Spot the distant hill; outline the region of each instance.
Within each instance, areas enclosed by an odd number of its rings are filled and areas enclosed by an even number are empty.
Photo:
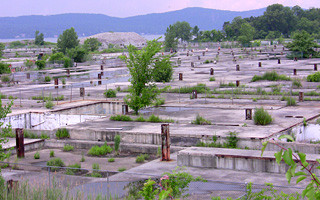
[[[38,30],[45,35],[46,38],[57,36],[70,27],[74,27],[79,36],[88,36],[104,32],[112,31],[115,32],[132,32],[148,34],[161,34],[165,33],[167,27],[177,21],[188,21],[193,28],[196,24],[201,30],[209,30],[216,29],[221,30],[224,22],[230,21],[235,17],[240,16],[244,18],[246,17],[263,15],[266,8],[255,10],[241,12],[217,10],[213,9],[200,8],[194,7],[170,12],[144,15],[124,18],[111,17],[106,15],[98,14],[64,14],[45,16],[34,15],[32,16],[8,17],[0,17],[0,38],[3,39],[15,38],[17,36],[28,38],[33,38],[36,30]]]

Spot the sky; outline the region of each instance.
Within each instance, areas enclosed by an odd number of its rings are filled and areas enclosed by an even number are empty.
[[[103,14],[115,17],[124,17],[154,13],[159,13],[178,10],[188,7],[200,7],[224,10],[239,11],[244,11],[262,8],[272,4],[279,3],[285,6],[293,6],[298,5],[303,8],[307,9],[313,7],[320,8],[320,0],[1,0],[0,17],[7,17],[29,15],[49,15],[67,13],[90,13]]]

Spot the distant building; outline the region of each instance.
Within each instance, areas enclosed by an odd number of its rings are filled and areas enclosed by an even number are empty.
[[[80,39],[80,43],[83,44],[86,39],[91,38],[97,38],[102,44],[101,48],[104,49],[111,47],[112,45],[116,46],[120,48],[124,48],[124,47],[129,45],[130,44],[140,48],[145,46],[146,45],[146,41],[143,37],[136,33],[132,32],[105,32],[107,33],[102,33],[83,38]]]

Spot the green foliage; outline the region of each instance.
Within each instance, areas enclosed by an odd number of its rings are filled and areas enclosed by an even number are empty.
[[[165,99],[163,98],[157,98],[154,103],[153,105],[157,107],[161,105],[165,104]]]
[[[49,101],[46,101],[45,107],[48,109],[52,109],[54,105],[52,101],[51,100],[47,100]]]
[[[10,77],[6,75],[2,75],[1,78],[1,82],[6,83],[10,81]]]
[[[141,50],[137,50],[137,48],[132,45],[128,45],[129,58],[121,57],[126,63],[129,70],[131,76],[130,81],[132,85],[129,89],[129,94],[125,99],[126,104],[133,110],[134,110],[135,114],[138,114],[139,110],[146,107],[146,106],[151,105],[153,100],[157,97],[158,93],[156,85],[152,83],[153,79],[153,64],[159,59],[156,55],[161,49],[161,43],[156,42],[158,40],[148,41],[148,45]]]
[[[61,128],[63,129],[58,129],[56,132],[56,137],[59,139],[70,138],[70,136],[69,131],[65,128]]]
[[[119,167],[118,170],[120,172],[121,172],[128,170],[124,167]]]
[[[62,84],[65,85],[66,83],[66,81],[64,77],[62,80]]]
[[[58,53],[54,53],[50,56],[49,61],[53,62],[54,61],[60,61],[64,60],[65,57],[63,53],[61,52],[56,52]]]
[[[131,117],[126,115],[114,115],[116,116],[112,116],[111,115],[110,120],[115,121],[132,121]]]
[[[81,164],[77,163],[70,165],[67,166],[70,167],[66,169],[66,174],[69,175],[74,175],[76,173],[82,171],[80,170],[81,168]],[[75,168],[73,169],[68,169],[70,168]]]
[[[243,23],[241,26],[240,30],[240,34],[238,38],[238,40],[242,45],[246,45],[250,44],[250,41],[253,40],[254,34],[255,34],[255,30],[254,27],[253,27],[248,23]]]
[[[66,57],[62,60],[64,61],[64,66],[63,64],[64,68],[66,68],[72,67],[72,60],[70,58]]]
[[[50,76],[45,76],[45,82],[51,82],[51,80],[52,80]]]
[[[27,60],[24,61],[24,65],[29,68],[33,66],[35,63],[32,61],[27,59]]]
[[[216,140],[218,139],[216,135],[213,136],[213,142],[210,143],[200,142],[196,145],[199,147],[205,147],[222,148],[237,148],[238,136],[237,138],[238,133],[234,132],[229,132],[227,137],[226,138],[226,142],[225,142],[222,144]]]
[[[215,77],[211,77],[210,76],[209,81],[215,81]]]
[[[104,96],[107,98],[115,98],[116,96],[117,91],[112,89],[108,89],[108,90],[104,92]]]
[[[211,90],[206,86],[206,84],[199,83],[195,86],[189,87],[187,86],[179,88],[170,89],[169,92],[172,93],[192,93],[193,90],[196,90],[198,94],[199,93],[205,93]]]
[[[140,116],[136,118],[135,121],[140,122],[145,122],[147,120],[142,116]]]
[[[0,44],[0,58],[3,57],[3,51],[5,48],[5,44],[1,43]]]
[[[93,177],[101,177],[103,176],[99,173],[100,167],[101,166],[97,163],[93,163],[92,165],[92,169],[93,171],[91,175]]]
[[[74,150],[74,146],[70,145],[66,144],[68,145],[66,145],[63,147],[63,151],[67,152],[72,151]]]
[[[114,158],[110,158],[109,157],[108,162],[114,162],[116,160]]]
[[[158,116],[156,116],[153,114],[145,121],[155,123],[174,123],[174,120],[170,119],[162,119]]]
[[[307,81],[310,82],[320,82],[320,72],[316,72],[316,73],[308,75],[307,77]]]
[[[89,152],[88,150],[88,155],[95,156],[103,156],[107,155],[107,154],[112,152],[114,150],[111,147],[105,144],[100,147],[96,145],[90,148]]]
[[[52,172],[53,171],[57,171],[60,169],[58,168],[54,168],[57,167],[64,167],[65,165],[61,158],[54,158],[48,161],[47,162],[47,166],[53,166],[55,167],[51,167]]]
[[[171,25],[168,26],[170,27],[167,27],[165,35],[165,39],[164,44],[166,53],[167,52],[171,50],[171,49],[173,50],[177,49],[178,43],[178,39],[176,37],[176,33],[173,26]]]
[[[74,29],[73,27],[69,29],[66,29],[59,37],[57,41],[57,45],[58,51],[63,53],[66,54],[66,50],[68,49],[72,49],[79,45],[79,42],[77,34]]]
[[[145,200],[154,200],[156,195],[160,192],[159,191],[158,189],[155,189],[154,185],[157,183],[149,178],[144,185],[143,189],[140,192],[139,190],[139,194],[141,194]]]
[[[144,155],[140,155],[136,157],[136,163],[142,163],[146,160],[145,159]]]
[[[100,48],[98,47],[102,45],[101,41],[100,43],[97,38],[89,38],[85,40],[84,43],[84,48],[88,50],[86,51],[92,51],[92,52],[97,50]]]
[[[0,74],[10,74],[11,72],[11,71],[9,66],[11,65],[6,63],[0,62]]]
[[[44,36],[42,32],[39,36],[39,32],[38,29],[35,33],[35,43],[34,41],[35,45],[44,45]]]
[[[286,100],[287,101],[286,105],[289,106],[295,106],[296,105],[296,101],[295,98],[289,97],[287,97]]]
[[[50,158],[55,157],[55,153],[54,150],[50,150]]]
[[[306,127],[307,125],[307,121],[305,117],[303,120],[303,126]]]
[[[318,48],[319,46],[314,40],[311,35],[304,30],[303,30],[295,33],[294,33],[293,37],[293,41],[285,46],[291,51],[297,52],[301,52],[303,53],[303,57],[309,57],[309,55],[314,54],[312,55],[317,55],[317,53],[314,49],[314,48]]]
[[[302,86],[301,80],[297,78],[294,78],[292,81],[292,86],[296,88],[301,88]]]
[[[208,120],[204,118],[198,114],[197,113],[196,119],[191,122],[192,124],[203,125],[211,125],[211,122]]]
[[[264,73],[263,76],[254,75],[254,76],[251,81],[251,82],[255,82],[261,80],[276,81],[283,80],[287,81],[291,80],[290,77],[285,76],[287,75],[279,75],[276,71],[272,70],[274,71],[269,71]]]
[[[114,143],[114,149],[115,151],[119,151],[120,144],[121,138],[119,134],[117,134],[116,136],[115,134]]]
[[[235,132],[229,132],[228,136],[226,137],[227,143],[228,148],[237,148],[237,144],[238,140],[239,140],[237,136],[239,134]]]
[[[170,82],[172,78],[173,72],[172,62],[170,61],[170,57],[166,56],[166,57],[164,56],[159,60],[155,62],[154,67],[152,74],[155,82]]]
[[[40,153],[38,152],[37,151],[34,155],[34,159],[40,159]]]
[[[39,70],[40,70],[44,69],[46,65],[46,61],[44,60],[39,60],[34,63],[37,65],[37,66]]]
[[[81,152],[81,158],[80,162],[85,162],[84,152]]]
[[[254,113],[253,120],[254,118],[254,123],[258,125],[266,125],[270,124],[273,120],[270,114],[265,110],[264,109],[263,107],[259,107],[261,108],[256,108]]]
[[[9,44],[9,48],[21,48],[27,45],[25,44],[20,41],[14,41]]]
[[[84,62],[86,61],[86,57],[88,53],[87,53],[86,49],[82,48],[78,46],[74,47],[76,48],[67,49],[67,53],[68,57],[74,60],[74,62]]]

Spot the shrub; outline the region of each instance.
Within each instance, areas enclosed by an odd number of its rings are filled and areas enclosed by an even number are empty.
[[[157,98],[155,102],[154,101],[154,106],[157,106],[155,107],[165,104],[165,99],[163,98]]]
[[[38,152],[37,151],[34,155],[34,159],[40,159],[40,153]]]
[[[207,93],[205,92],[210,91],[210,88],[207,87],[206,84],[199,83],[195,86],[189,87],[187,86],[179,88],[170,89],[168,92],[175,93],[192,93],[193,90],[197,90],[197,93]]]
[[[138,156],[136,158],[136,163],[143,163],[145,160],[144,156],[142,155]]]
[[[81,168],[81,164],[77,163],[76,163],[72,165],[68,165],[68,167],[72,168],[76,168],[74,169],[68,169],[67,167],[66,171],[66,174],[70,175],[74,175],[73,174],[81,171],[80,168]]]
[[[51,169],[52,171],[56,171],[60,168],[54,168],[57,167],[64,167],[65,165],[63,161],[62,162],[61,158],[54,158],[48,161],[47,162],[47,166],[54,166],[56,167],[52,167]]]
[[[55,156],[55,154],[53,150],[51,150],[50,153],[50,158]]]
[[[152,74],[155,82],[170,82],[172,78],[173,73],[173,69],[172,64],[169,58],[168,57],[156,62],[155,63],[154,69]]]
[[[69,151],[73,151],[74,150],[74,146],[70,145],[66,144],[68,145],[66,145],[63,147],[63,151],[68,152]]]
[[[158,123],[174,123],[174,120],[170,119],[162,119],[158,116],[156,116],[153,114],[145,121],[149,122]]]
[[[136,118],[135,121],[140,122],[145,122],[147,120],[142,116],[140,116]]]
[[[9,66],[11,65],[6,63],[0,62],[0,74],[10,74],[11,72],[11,70]]]
[[[270,114],[265,110],[264,109],[263,107],[259,108],[256,108],[256,109],[254,113],[254,123],[258,125],[266,125],[270,124],[273,120]]]
[[[148,160],[150,158],[149,154],[141,154],[141,156],[143,156],[145,160]]]
[[[114,147],[115,151],[118,151],[119,149],[121,139],[120,135],[117,134],[114,139]]]
[[[37,66],[39,70],[40,70],[44,69],[46,65],[46,61],[44,60],[39,60],[34,63],[37,65]]]
[[[104,145],[100,147],[96,145],[90,148],[89,152],[88,153],[89,155],[94,156],[103,156],[107,154],[112,152],[113,151],[111,147],[105,144]]]
[[[302,86],[301,80],[296,78],[294,80],[293,78],[292,85],[297,88],[301,88]]]
[[[5,75],[2,75],[1,77],[1,81],[4,83],[6,83],[10,81],[10,80],[9,76]]]
[[[59,139],[67,138],[71,138],[70,137],[69,131],[65,128],[61,128],[63,129],[58,129],[56,133],[56,137]]]
[[[62,52],[59,52],[52,54],[49,59],[49,61],[52,61],[50,62],[55,61],[59,61],[64,60],[65,57],[63,53]]]
[[[261,80],[275,81],[282,80],[288,81],[291,80],[290,77],[285,76],[287,75],[282,75],[278,74],[274,69],[273,71],[265,72],[263,75],[263,76],[254,75],[251,81],[252,82],[258,81]]]
[[[50,76],[45,76],[45,82],[50,82],[52,80]]]
[[[52,109],[54,105],[52,101],[50,100],[48,100],[45,105],[46,108],[48,109]]]
[[[215,78],[214,77],[210,77],[209,80],[210,81],[215,81]]]
[[[109,157],[108,162],[114,162],[116,160],[114,158],[110,158]]]
[[[192,124],[205,125],[211,125],[211,122],[208,120],[207,120],[198,114],[199,115],[197,115],[195,120],[191,122]]]
[[[121,172],[126,171],[126,168],[125,167],[121,167],[117,169],[119,170],[117,171]]]
[[[320,72],[316,72],[316,73],[308,75],[307,77],[307,81],[310,82],[320,82]]]
[[[93,171],[91,175],[93,177],[102,177],[102,175],[97,171],[100,170],[100,165],[97,163],[93,163],[92,165],[92,169]]]
[[[111,115],[110,120],[115,121],[132,121],[131,117],[130,116],[122,115],[114,115],[116,116],[112,116]]]
[[[66,57],[62,60],[64,61],[64,66],[63,64],[64,68],[68,68],[71,67],[72,63],[70,58]]]
[[[295,106],[296,104],[296,100],[295,99],[291,97],[287,97],[286,100],[287,101],[286,105],[289,106]]]
[[[104,92],[104,96],[107,98],[115,98],[116,96],[117,91],[112,89],[108,89],[108,90]]]
[[[62,84],[65,85],[66,83],[66,81],[64,77],[62,80]]]

